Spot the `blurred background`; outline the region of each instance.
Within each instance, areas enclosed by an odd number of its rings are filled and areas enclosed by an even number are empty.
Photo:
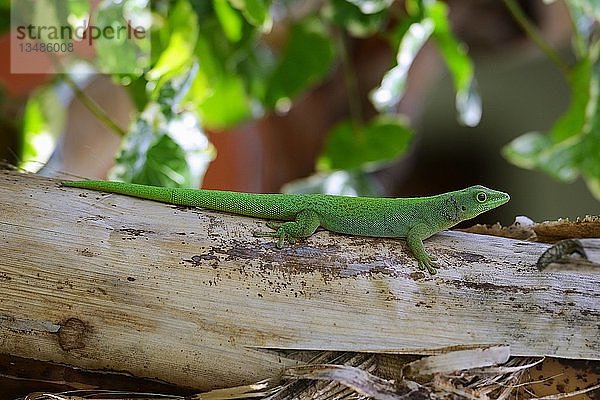
[[[473,1],[315,0],[173,0],[79,0],[50,2],[22,0],[19,12],[50,25],[105,24],[121,19],[145,26],[151,43],[130,48],[118,41],[98,41],[86,51],[76,40],[74,53],[29,51],[26,61],[10,58],[11,35],[16,35],[15,12],[8,0],[0,0],[0,158],[27,170],[61,178],[103,178],[165,186],[183,186],[258,192],[315,192],[375,196],[422,196],[480,184],[511,193],[511,203],[481,216],[477,222],[511,224],[518,214],[539,221],[596,214],[600,212],[600,113],[597,102],[600,73],[598,61],[600,8],[595,1],[487,0]],[[26,62],[44,73],[16,74]],[[56,38],[42,37],[32,43],[55,43]]]

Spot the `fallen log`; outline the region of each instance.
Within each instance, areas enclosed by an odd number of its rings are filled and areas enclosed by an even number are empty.
[[[85,369],[121,371],[202,390],[254,382],[277,374],[285,367],[302,363],[270,349],[297,349],[363,351],[383,353],[437,354],[451,348],[472,348],[482,345],[509,344],[513,355],[600,359],[600,274],[594,271],[538,271],[536,261],[550,245],[460,232],[443,232],[424,242],[427,249],[439,259],[440,271],[434,277],[418,270],[404,240],[344,236],[322,231],[305,240],[278,251],[272,239],[252,237],[252,231],[266,229],[262,220],[78,189],[62,188],[56,180],[2,170],[0,174],[0,353],[67,364]],[[600,263],[600,239],[581,240],[590,261]]]

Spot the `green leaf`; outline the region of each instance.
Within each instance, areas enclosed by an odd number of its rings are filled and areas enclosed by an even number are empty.
[[[293,98],[304,90],[321,80],[325,74],[329,71],[334,58],[334,49],[330,37],[322,23],[317,18],[310,18],[301,21],[292,26],[289,38],[282,56],[271,77],[268,82],[264,102],[269,107],[276,107],[280,109],[286,109]]]
[[[380,167],[384,164],[393,161],[406,152],[411,141],[413,134],[404,121],[387,117],[380,117],[373,120],[364,126],[358,126],[351,121],[346,121],[337,125],[329,135],[326,141],[324,150],[317,163],[317,169],[321,171],[362,169],[363,170],[372,170]]]
[[[588,45],[590,40],[597,30],[595,27],[600,21],[600,2],[597,0],[569,0],[564,3],[568,7],[573,26],[575,29],[573,37],[573,44],[576,55],[583,57],[589,56],[589,50],[593,47]]]
[[[405,7],[408,14],[410,16],[415,18],[422,19],[423,17],[424,0],[405,0]]]
[[[545,150],[552,146],[552,141],[549,137],[538,132],[531,132],[522,135],[516,138],[503,148],[502,153],[505,158],[516,166],[526,169],[533,169],[537,167],[539,155]]]
[[[457,116],[458,121],[465,126],[472,127],[477,126],[481,120],[482,112],[482,102],[477,87],[476,81],[474,78],[470,80],[469,84],[465,89],[457,90],[455,104],[456,104]]]
[[[579,141],[567,141],[555,144],[552,141],[549,136],[536,132],[530,132],[515,139],[502,149],[502,153],[505,158],[516,166],[527,169],[538,169],[559,180],[565,182],[570,182],[577,178],[578,172],[575,166],[576,150],[575,146]]]
[[[120,2],[102,2],[95,11],[92,22],[101,28],[112,27],[114,32],[120,32],[109,37],[103,34],[94,41],[94,46],[97,54],[96,67],[103,73],[127,73],[137,76],[141,75],[150,63],[151,42],[150,37],[150,11],[145,7],[138,7],[135,0],[124,0]],[[135,35],[122,32],[128,32],[130,22],[136,29],[145,30],[139,39]]]
[[[572,72],[569,80],[572,92],[571,103],[566,111],[557,121],[547,134],[531,133],[516,138],[503,149],[503,155],[512,163],[523,168],[540,170],[557,179],[564,182],[572,182],[581,174],[593,195],[600,201],[600,65],[592,65],[590,58],[579,62]]]
[[[114,167],[109,174],[110,179],[134,183],[138,183],[168,187],[198,187],[209,163],[214,157],[214,150],[201,130],[198,119],[192,113],[184,112],[175,116],[171,119],[167,119],[161,114],[159,105],[155,103],[149,103],[148,107],[135,123],[123,142]]]
[[[582,140],[579,149],[579,161],[582,174],[589,189],[596,199],[600,200],[600,65],[596,65],[592,73],[591,85],[593,89],[591,91],[593,95],[591,99],[591,107],[588,107],[588,112],[587,114],[589,123],[585,125],[586,135]]]
[[[253,105],[253,117],[261,117],[264,109],[260,103],[260,99],[264,99],[266,94],[268,83],[272,75],[276,65],[276,60],[272,50],[263,43],[257,43],[256,45],[252,45],[251,49],[246,51],[247,56],[237,65],[237,74],[245,80],[246,85],[246,89]]]
[[[269,11],[271,1],[259,0],[229,0],[234,7],[240,10],[248,22],[252,25],[260,28],[265,31],[270,30],[272,23]]]
[[[582,174],[587,185],[590,191],[596,199],[600,200],[600,133],[600,124],[596,123],[594,128],[595,132],[593,135],[588,135],[582,142],[581,159],[582,157],[581,168]]]
[[[425,15],[433,21],[435,28],[433,34],[433,39],[438,47],[453,78],[456,94],[456,104],[458,121],[467,126],[475,126],[480,122],[482,111],[481,100],[476,88],[473,63],[468,56],[465,45],[457,40],[451,30],[448,21],[448,6],[439,1],[432,1],[427,3],[425,10]]]
[[[236,13],[227,0],[213,0],[214,9],[217,17],[228,39],[233,42],[238,42],[242,37],[242,33],[243,23],[238,13]]]
[[[196,107],[205,127],[215,129],[223,129],[236,124],[245,119],[254,116],[253,111],[258,114],[260,107],[253,106],[253,100],[257,105],[256,97],[251,97],[250,92],[253,96],[264,95],[266,83],[266,75],[271,69],[270,63],[271,55],[262,53],[262,47],[256,45],[255,36],[259,33],[252,27],[245,23],[242,40],[233,43],[224,36],[221,25],[215,17],[210,15],[203,15],[196,46],[195,53],[199,60],[200,70],[194,82],[188,98]]]
[[[9,30],[11,26],[10,3],[9,5],[10,0],[2,0],[0,4],[5,3],[4,6],[0,6],[0,34],[2,34]]]
[[[564,114],[556,121],[551,130],[550,134],[554,143],[560,142],[581,133],[586,122],[586,120],[590,117],[586,115],[591,97],[592,64],[589,59],[582,59],[572,70],[568,78],[570,88],[571,98],[568,108]]]
[[[148,83],[143,76],[139,76],[134,78],[125,88],[129,94],[129,95],[135,106],[135,110],[138,112],[141,112],[150,100],[148,94],[147,85]]]
[[[19,157],[21,161],[20,167],[28,171],[37,172],[50,158],[56,146],[57,140],[63,131],[66,117],[65,110],[58,96],[54,87],[51,86],[38,90],[30,97],[25,108],[23,121],[22,142],[22,148]]]
[[[66,23],[65,4],[60,2],[45,0],[35,0],[33,19],[32,21],[34,26],[61,26]],[[58,41],[56,39],[52,39],[50,31],[41,31],[41,40],[47,43]]]
[[[449,26],[447,6],[443,3],[435,0],[428,1],[410,1],[405,4],[411,17],[406,21],[415,21],[407,27],[404,23],[399,25],[396,35],[402,35],[397,56],[397,65],[386,73],[380,86],[370,93],[370,98],[376,109],[381,112],[389,112],[394,110],[404,94],[408,72],[416,56],[430,36],[434,39],[452,75],[456,91],[456,105],[459,121],[466,126],[474,126],[478,124],[481,118],[482,108],[473,73],[473,65],[466,52],[464,45],[455,38]]]
[[[245,89],[244,82],[241,77],[234,75],[225,75],[216,82],[213,82],[209,91],[204,95],[202,100],[198,104],[198,111],[205,126],[212,129],[222,129],[234,125],[251,116],[250,103]],[[201,81],[207,78],[201,74],[196,84],[202,85]],[[202,97],[202,92],[198,94]]]
[[[191,88],[198,71],[198,64],[194,63],[186,73],[174,77],[158,87],[156,98],[157,103],[161,105],[162,112],[168,117],[171,117],[173,113],[179,112],[178,107]]]
[[[157,131],[146,121],[138,120],[129,134],[128,134],[116,159],[116,165],[109,174],[110,179],[128,182],[168,187],[177,187],[185,185],[189,180],[185,160],[185,154],[179,146],[163,132]]]
[[[542,152],[538,158],[538,168],[549,175],[562,182],[573,182],[579,175],[579,170],[576,161],[578,150],[579,138],[574,138],[577,140],[567,140],[554,145]]]
[[[326,173],[322,172],[314,174],[308,177],[292,181],[284,185],[281,189],[282,193],[294,193],[298,194],[321,193],[350,196],[376,197],[381,195],[381,190],[379,190],[371,177],[366,172],[359,170],[353,170],[349,171],[343,170],[339,170]]]
[[[219,79],[222,75],[230,73],[226,68],[226,59],[232,50],[228,46],[229,42],[223,38],[218,25],[215,21],[206,20],[200,29],[196,45],[195,54],[199,61],[200,65],[200,72],[209,77],[209,80]]]
[[[93,23],[104,30],[109,27],[113,30],[111,35],[103,34],[93,41],[97,56],[95,62],[97,68],[104,73],[118,74],[120,73],[140,76],[150,64],[151,41],[150,36],[150,10],[146,7],[139,6],[135,0],[124,0],[120,2],[102,2],[96,9],[92,18]],[[77,6],[76,11],[80,13],[84,12],[83,6]],[[70,17],[77,23],[81,23],[74,14]],[[132,33],[131,29],[136,29],[137,34]]]
[[[413,23],[407,29],[400,43],[396,59],[398,64],[387,72],[384,76],[380,85],[370,93],[370,97],[371,101],[377,110],[381,112],[391,112],[397,105],[404,94],[408,72],[416,56],[428,39],[434,30],[434,22],[430,19],[423,19],[422,21]]]
[[[197,68],[192,68],[187,73],[174,77],[162,85],[156,100],[149,102],[133,124],[132,128],[122,143],[120,151],[116,159],[116,164],[109,174],[112,179],[128,182],[170,187],[198,187],[209,163],[214,157],[214,150],[202,130],[198,116],[194,112],[188,111],[180,102],[192,84]]]
[[[157,80],[164,75],[169,75],[176,72],[181,68],[187,65],[192,61],[198,33],[198,19],[188,0],[178,0],[170,11],[168,19],[169,33],[169,41],[167,46],[161,54],[155,65],[146,75],[148,80]]]
[[[335,24],[345,29],[352,35],[358,37],[365,37],[373,34],[379,31],[387,18],[387,14],[382,11],[371,14],[364,14],[359,7],[346,0],[332,0],[324,6],[323,14]]]
[[[68,14],[69,12],[68,19],[70,21],[76,21],[81,19],[87,17],[90,12],[90,2],[87,0],[68,0]],[[73,25],[73,23],[70,24]]]
[[[374,14],[378,13],[387,8],[393,3],[393,0],[345,0],[351,3],[358,7],[362,13],[367,14]]]
[[[571,2],[577,2],[581,4],[581,8],[588,14],[592,16],[595,20],[596,21],[600,21],[600,3],[596,0],[571,0]]]

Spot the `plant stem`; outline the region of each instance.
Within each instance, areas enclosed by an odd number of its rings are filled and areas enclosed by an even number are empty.
[[[561,70],[563,74],[568,75],[570,70],[569,66],[551,46],[545,40],[531,21],[527,17],[519,5],[516,0],[503,0],[505,5],[515,20],[528,36],[545,55]]]
[[[115,123],[98,104],[80,89],[67,73],[66,73],[61,76],[62,78],[73,91],[76,97],[98,120],[115,133],[121,137],[125,136],[128,133]]]

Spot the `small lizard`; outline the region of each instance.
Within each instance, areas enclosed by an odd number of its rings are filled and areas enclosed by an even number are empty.
[[[120,194],[177,205],[193,206],[247,216],[288,222],[270,222],[266,223],[274,232],[254,232],[255,236],[278,238],[277,247],[282,248],[286,240],[293,244],[297,238],[308,237],[321,227],[334,232],[359,236],[405,238],[422,271],[427,268],[431,274],[436,274],[435,257],[430,256],[424,249],[423,240],[439,232],[508,202],[511,197],[506,193],[489,189],[479,185],[460,190],[427,197],[401,198],[375,198],[342,196],[321,194],[264,194],[211,190],[179,188],[168,188],[110,181],[62,181],[62,186],[80,188]]]

